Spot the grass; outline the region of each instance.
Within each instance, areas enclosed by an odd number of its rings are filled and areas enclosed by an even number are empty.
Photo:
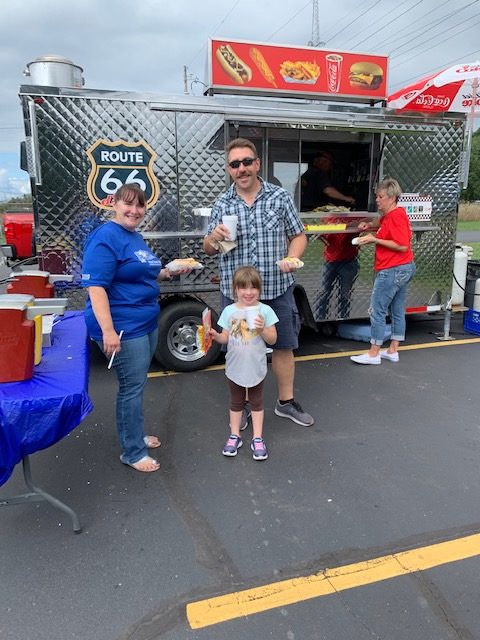
[[[480,230],[480,221],[468,220],[467,221],[459,220],[457,224],[457,231],[465,232],[470,231],[476,231]]]
[[[467,228],[461,230],[475,230],[480,228],[480,204],[474,203],[470,203],[466,202],[464,203],[460,203],[459,208],[459,222],[464,223],[477,222],[478,226],[471,229]]]
[[[459,207],[459,214],[457,226],[457,231],[465,232],[472,231],[480,231],[480,204],[474,203],[461,203]],[[473,253],[471,259],[476,260],[480,260],[480,243],[470,243],[467,244],[473,248]]]

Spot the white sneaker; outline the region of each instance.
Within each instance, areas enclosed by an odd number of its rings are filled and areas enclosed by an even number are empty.
[[[379,353],[380,357],[384,359],[388,360],[392,362],[399,362],[399,356],[398,352],[395,352],[391,353],[386,350],[381,350]]]
[[[380,355],[373,357],[369,356],[368,353],[367,353],[357,356],[350,356],[352,357],[350,359],[354,362],[361,364],[370,365],[377,365],[381,364],[381,359]]]

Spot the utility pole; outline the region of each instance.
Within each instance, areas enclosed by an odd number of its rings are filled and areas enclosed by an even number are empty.
[[[319,28],[318,0],[312,0],[312,32],[311,39],[308,43],[309,46],[319,47],[327,44],[323,41],[320,41]]]

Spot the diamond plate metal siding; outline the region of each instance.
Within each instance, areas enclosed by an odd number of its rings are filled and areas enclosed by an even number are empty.
[[[438,129],[430,135],[387,135],[383,173],[397,178],[405,192],[418,192],[431,195],[433,199],[433,209],[430,225],[439,229],[418,234],[413,243],[417,273],[409,287],[407,306],[446,303],[451,293],[459,193],[460,189],[458,181],[459,161],[463,143],[463,128],[456,126],[455,121],[447,121],[449,125]]]
[[[225,154],[225,136],[224,117],[219,114],[177,113],[178,187],[182,228],[187,231],[194,231],[196,227],[193,211],[194,207],[211,207],[218,196],[224,192],[226,187]],[[202,238],[181,238],[181,255],[198,256],[205,267],[201,272],[193,273],[186,277],[186,281],[200,285],[211,285],[212,279],[218,275],[218,258],[205,256],[202,246]]]
[[[64,95],[45,95],[35,107],[39,142],[42,185],[32,186],[36,203],[37,239],[42,268],[53,273],[66,272],[74,275],[74,283],[60,293],[70,297],[73,306],[83,306],[85,295],[79,288],[83,244],[90,231],[107,218],[106,212],[95,208],[88,198],[86,188],[90,167],[85,150],[98,139],[145,140],[157,154],[154,169],[160,185],[160,198],[148,213],[140,230],[152,232],[195,232],[194,207],[210,207],[227,186],[224,155],[226,137],[225,116],[220,113],[151,109],[148,100],[129,100],[106,98],[99,92],[99,97],[83,97]],[[463,137],[463,129],[454,127],[453,120],[448,127],[439,128],[431,126],[431,134],[417,133],[414,124],[405,125],[405,133],[398,134],[399,124],[395,123],[395,134],[387,134],[382,174],[396,176],[405,191],[420,191],[432,195],[434,203],[431,225],[439,229],[419,234],[414,243],[418,274],[409,289],[408,307],[447,301],[451,288],[458,192],[458,163]],[[206,265],[204,269],[162,287],[165,293],[191,293],[200,295],[215,307],[217,298],[216,290],[217,260],[203,254],[201,237],[182,236],[181,238],[148,240],[153,250],[166,262],[178,255],[196,256]],[[321,278],[323,246],[318,239],[309,242],[305,258],[305,268],[298,272],[297,282],[304,288],[315,319],[320,320],[317,307]],[[359,258],[360,271],[353,288],[350,318],[366,318],[373,281],[373,250],[362,249]],[[327,319],[338,319],[338,290],[333,290]],[[290,125],[296,129],[325,130],[325,122]],[[31,134],[28,119],[28,103],[34,96],[22,96],[27,137]],[[264,129],[259,123],[258,130],[261,136]],[[425,130],[425,122],[418,129]]]

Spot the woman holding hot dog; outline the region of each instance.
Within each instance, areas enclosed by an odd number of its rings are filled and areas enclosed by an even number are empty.
[[[156,459],[148,455],[147,450],[160,447],[158,437],[144,433],[143,396],[148,371],[157,343],[159,307],[159,280],[171,279],[171,273],[162,264],[158,257],[154,255],[136,230],[146,216],[146,195],[136,184],[126,184],[119,188],[114,197],[113,218],[93,231],[87,239],[84,252],[81,283],[88,291],[88,299],[85,311],[85,319],[90,337],[97,342],[108,359],[113,357],[113,367],[117,375],[119,386],[116,404],[116,419],[118,436],[122,452],[120,461],[140,472],[155,472],[161,467]],[[181,273],[191,271],[186,267]]]
[[[351,356],[351,360],[360,364],[380,364],[382,359],[399,362],[398,346],[405,338],[405,303],[408,284],[415,274],[416,270],[411,244],[412,231],[405,209],[396,205],[402,191],[399,184],[394,178],[386,178],[376,187],[376,202],[380,217],[376,222],[360,222],[359,227],[364,230],[378,228],[376,234],[363,235],[356,240],[359,245],[375,244],[375,257],[374,268],[376,275],[372,294],[370,311],[371,333],[370,348],[367,353],[357,356]],[[387,315],[390,315],[392,328],[391,342],[388,349],[380,350],[384,340]]]

